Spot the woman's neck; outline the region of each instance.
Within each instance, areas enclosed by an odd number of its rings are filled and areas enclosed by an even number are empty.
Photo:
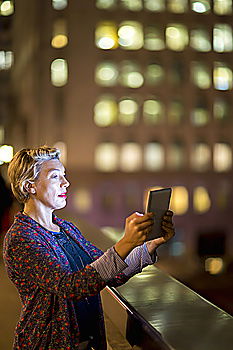
[[[30,203],[30,199],[25,205],[23,211],[23,213],[27,215],[37,222],[42,226],[48,230],[57,232],[60,231],[59,226],[53,223],[52,218],[52,216],[53,210],[52,210],[48,208],[37,207],[35,204],[36,203]]]

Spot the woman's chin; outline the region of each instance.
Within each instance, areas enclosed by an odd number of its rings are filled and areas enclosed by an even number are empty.
[[[66,207],[67,203],[65,199],[63,203],[60,203],[56,206],[55,210],[64,209],[62,208]]]

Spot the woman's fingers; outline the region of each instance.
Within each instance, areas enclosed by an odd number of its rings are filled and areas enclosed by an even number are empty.
[[[145,240],[151,229],[152,223],[153,225],[153,221],[152,219],[153,213],[141,214],[137,212],[135,212],[127,218],[126,219],[125,231],[124,240],[126,241],[134,247],[142,244]]]
[[[172,220],[173,214],[173,212],[169,210],[170,211],[167,211],[163,218],[162,225],[163,233],[163,238],[167,241],[172,238],[175,234],[174,225]]]
[[[145,229],[151,228],[154,222],[153,220],[148,220],[142,223],[140,223],[136,225],[138,230],[139,231],[143,231]]]

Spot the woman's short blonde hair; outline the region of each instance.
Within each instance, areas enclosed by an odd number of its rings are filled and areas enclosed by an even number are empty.
[[[42,165],[45,161],[55,159],[59,160],[60,152],[57,148],[52,148],[45,145],[35,148],[28,148],[22,149],[15,154],[9,165],[8,170],[8,175],[10,180],[12,191],[14,195],[19,202],[24,203],[29,199],[29,194],[25,186],[26,182],[33,183],[37,179],[40,173]]]

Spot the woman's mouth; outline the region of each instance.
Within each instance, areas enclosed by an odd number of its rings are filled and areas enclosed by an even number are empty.
[[[57,195],[62,198],[66,198],[67,196],[67,194],[65,193],[61,193],[63,194]]]

